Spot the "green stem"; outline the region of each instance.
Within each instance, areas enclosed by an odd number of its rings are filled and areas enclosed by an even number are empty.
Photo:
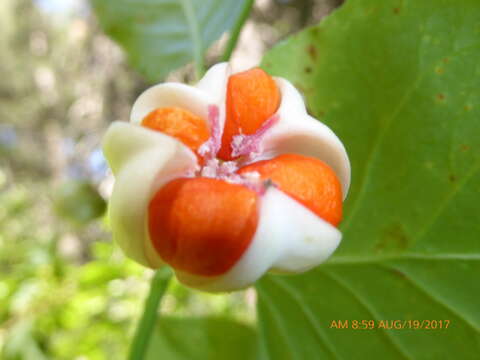
[[[148,296],[146,299],[142,316],[139,322],[132,342],[128,359],[131,360],[142,360],[146,353],[151,336],[157,320],[158,311],[158,307],[167,287],[172,274],[169,269],[165,268],[160,270],[157,270],[151,280],[150,289]]]
[[[229,61],[232,53],[235,48],[238,41],[239,36],[244,24],[249,16],[252,7],[255,0],[245,0],[240,16],[234,26],[231,32],[230,37],[226,46],[224,53],[222,57],[222,61]]]

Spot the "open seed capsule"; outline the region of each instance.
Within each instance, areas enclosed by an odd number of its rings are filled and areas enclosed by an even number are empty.
[[[336,228],[342,217],[342,201],[346,197],[350,180],[350,164],[343,145],[330,129],[307,114],[301,95],[287,80],[271,77],[259,68],[232,74],[228,65],[223,63],[213,66],[195,87],[174,83],[159,84],[145,91],[133,105],[130,123],[114,122],[106,133],[103,144],[104,152],[116,179],[110,205],[110,215],[114,238],[129,257],[151,268],[158,268],[166,263],[174,269],[179,280],[188,286],[208,291],[231,291],[249,286],[269,270],[292,273],[305,271],[326,260],[336,249],[341,239],[341,232]]]

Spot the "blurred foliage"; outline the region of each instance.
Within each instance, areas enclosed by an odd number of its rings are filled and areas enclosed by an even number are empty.
[[[62,184],[53,194],[53,205],[58,216],[77,224],[82,225],[94,220],[99,217],[105,212],[106,206],[105,200],[100,196],[95,188],[89,183],[85,181],[80,181],[69,181]]]
[[[242,0],[209,0],[197,1],[185,0],[173,2],[168,2],[156,0],[141,4],[126,0],[90,0],[105,32],[125,48],[131,62],[140,71],[153,82],[161,81],[172,71],[194,60],[202,67],[204,54],[211,44],[219,38],[222,33],[234,26],[246,1]]]

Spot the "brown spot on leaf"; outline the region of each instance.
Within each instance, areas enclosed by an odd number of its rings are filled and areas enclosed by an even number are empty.
[[[393,13],[397,15],[400,14],[401,10],[400,7],[396,7],[393,9]]]
[[[438,66],[438,67],[435,68],[435,72],[440,75],[442,75],[445,71],[443,67]]]
[[[404,230],[403,225],[399,223],[395,223],[388,226],[384,231],[382,236],[380,240],[377,244],[375,248],[376,251],[379,252],[395,250],[405,250],[408,246],[409,241],[407,235]]]
[[[456,175],[452,174],[450,174],[449,177],[449,181],[453,183],[457,181],[457,179]]]
[[[436,99],[439,101],[444,101],[445,99],[445,95],[441,93],[440,93],[436,95]]]
[[[471,111],[472,110],[472,106],[470,105],[465,105],[464,108],[465,111]]]
[[[310,67],[305,67],[304,69],[305,73],[311,73],[312,72],[312,68]]]
[[[312,59],[312,60],[316,60],[317,56],[317,51],[316,47],[312,44],[311,44],[307,47],[307,51],[309,55]]]
[[[407,277],[407,275],[405,273],[398,269],[394,268],[390,268],[389,270],[394,274],[399,277],[402,278],[402,279]]]
[[[447,57],[443,58],[442,61],[446,64],[448,64],[450,61],[451,60]]]
[[[466,151],[470,150],[470,146],[465,144],[462,144],[460,147],[461,151]]]

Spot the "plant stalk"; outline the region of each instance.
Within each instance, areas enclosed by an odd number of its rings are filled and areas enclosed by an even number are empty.
[[[150,340],[158,318],[158,307],[168,285],[171,276],[171,272],[167,267],[156,271],[151,280],[149,293],[145,301],[144,310],[141,318],[137,326],[131,346],[128,360],[143,360],[147,351]]]

